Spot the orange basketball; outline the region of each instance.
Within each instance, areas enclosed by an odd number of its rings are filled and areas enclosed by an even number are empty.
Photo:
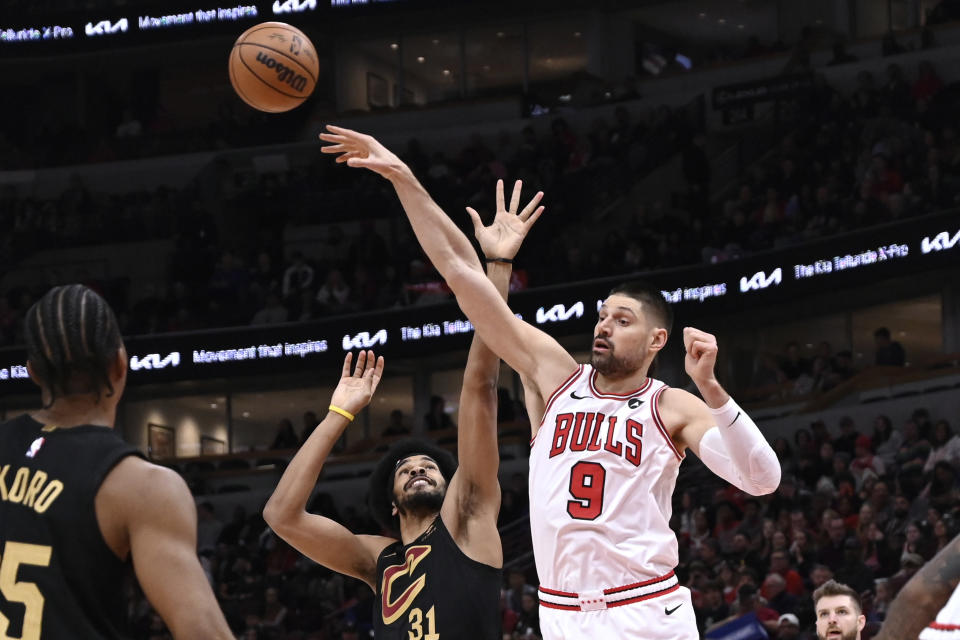
[[[229,73],[232,86],[241,99],[253,108],[267,112],[285,112],[298,106],[310,96],[316,85],[319,67],[315,48],[305,34],[293,26],[279,22],[266,22],[252,27],[243,33],[234,44],[229,61]]]

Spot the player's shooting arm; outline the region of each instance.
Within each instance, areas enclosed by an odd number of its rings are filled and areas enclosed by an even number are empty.
[[[677,424],[682,426],[673,436],[682,447],[690,447],[711,471],[749,494],[757,496],[772,493],[780,485],[781,467],[774,451],[752,419],[733,400],[714,377],[714,369],[718,347],[713,335],[688,327],[684,331],[684,344],[686,349],[685,368],[703,397],[703,401],[681,389],[668,389],[661,398],[666,425]]]
[[[390,180],[398,195],[420,244],[455,294],[459,305],[491,349],[517,371],[533,380],[545,395],[552,393],[577,366],[573,358],[551,337],[515,317],[486,276],[468,239],[433,200],[404,163],[371,136],[328,125],[329,133],[322,133],[319,138],[331,144],[322,148],[323,153],[338,154],[337,162],[346,162],[349,166],[367,168]],[[544,210],[538,204],[543,194],[537,194],[518,217],[528,228]],[[517,182],[508,211],[517,214],[521,186]],[[502,181],[498,181],[497,192],[498,212],[506,210]],[[476,212],[470,211],[477,225]]]
[[[393,541],[389,538],[378,536],[355,535],[342,525],[330,519],[307,512],[306,507],[324,463],[350,420],[340,413],[330,410],[289,464],[263,512],[264,519],[277,534],[302,553],[313,560],[337,572],[363,580],[373,588],[376,581],[376,561],[380,552]],[[341,379],[331,399],[331,405],[355,416],[369,403],[382,375],[384,361],[382,357],[376,359],[372,351],[360,351],[355,369],[351,374],[352,352],[345,357]]]
[[[913,576],[901,590],[891,605],[879,634],[875,636],[875,640],[901,640],[905,638],[917,638],[921,631],[933,621],[956,589],[960,580],[960,536],[957,536]]]

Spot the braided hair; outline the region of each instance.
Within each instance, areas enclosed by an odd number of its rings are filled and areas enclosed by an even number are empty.
[[[43,408],[49,408],[59,395],[84,394],[96,394],[98,400],[105,389],[107,398],[115,393],[109,377],[110,366],[123,343],[114,313],[104,299],[88,287],[78,284],[54,287],[29,309],[26,316],[25,329],[29,360],[33,373],[43,388],[49,390],[51,400]]]

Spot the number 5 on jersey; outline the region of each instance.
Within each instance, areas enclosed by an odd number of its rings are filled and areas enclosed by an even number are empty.
[[[44,604],[45,600],[35,583],[17,582],[17,575],[21,565],[31,565],[43,567],[49,566],[52,553],[52,547],[12,542],[8,541],[0,554],[0,593],[9,602],[22,604],[24,608],[22,630],[16,640],[40,640]],[[0,640],[15,640],[8,634],[10,620],[0,613]]]
[[[567,502],[567,512],[573,519],[588,520],[594,520],[602,513],[603,505],[605,478],[605,469],[600,463],[582,461],[572,466],[569,487],[569,492],[574,499]]]

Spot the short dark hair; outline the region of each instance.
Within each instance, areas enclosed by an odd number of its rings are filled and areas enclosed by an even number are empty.
[[[886,327],[880,327],[874,331],[874,338],[885,338],[889,339],[891,336],[889,329]]]
[[[116,318],[111,308],[102,297],[88,287],[78,284],[54,287],[29,309],[25,318],[25,333],[29,362],[37,381],[50,392],[49,408],[59,395],[81,394],[88,393],[97,395],[98,401],[103,391],[108,398],[115,393],[108,374],[112,362],[123,343]]]
[[[845,584],[837,582],[832,579],[826,582],[813,592],[812,597],[815,608],[821,598],[829,596],[840,596],[842,595],[849,596],[855,604],[858,614],[862,613],[862,607],[859,595],[856,590]]]
[[[392,504],[394,500],[393,487],[397,462],[414,455],[426,455],[434,460],[448,485],[457,468],[457,462],[448,451],[426,441],[414,438],[406,438],[394,444],[383,458],[376,465],[370,477],[368,502],[372,517],[386,530],[395,534],[399,533],[399,517],[392,514]]]
[[[644,307],[644,312],[651,315],[655,323],[660,327],[665,329],[669,335],[672,331],[674,316],[672,307],[666,301],[660,288],[643,281],[632,281],[619,284],[612,289],[608,295],[622,295],[630,297],[641,303]]]

